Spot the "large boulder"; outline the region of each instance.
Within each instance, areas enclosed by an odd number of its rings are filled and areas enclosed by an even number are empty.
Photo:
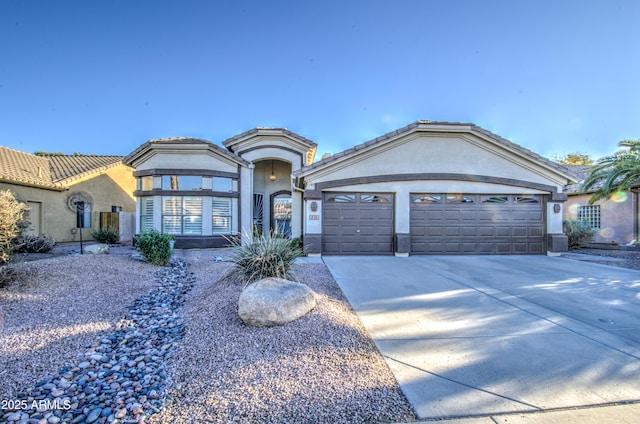
[[[286,324],[304,315],[314,308],[316,304],[315,294],[309,287],[304,284],[277,278],[267,278],[253,283],[244,289],[240,296],[238,306],[238,313],[244,324],[252,326],[273,326]]]
[[[108,244],[104,244],[98,243],[99,244],[94,244],[87,246],[83,248],[83,253],[90,254],[108,254],[110,253],[110,249]]]

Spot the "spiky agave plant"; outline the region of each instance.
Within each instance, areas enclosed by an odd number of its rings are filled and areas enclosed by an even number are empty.
[[[249,235],[245,233],[240,238],[228,239],[232,246],[233,252],[230,262],[234,264],[246,285],[264,278],[288,278],[290,269],[295,259],[303,255],[302,249],[293,244],[288,238],[284,238],[276,234]]]

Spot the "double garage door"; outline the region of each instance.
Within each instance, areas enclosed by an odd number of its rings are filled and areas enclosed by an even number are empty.
[[[540,195],[470,194],[446,194],[420,193],[411,195],[411,202],[408,206],[410,214],[410,244],[411,254],[542,254],[546,251],[545,242],[544,201]],[[394,195],[384,193],[325,193],[323,205],[323,231],[322,244],[323,254],[353,255],[394,254]]]

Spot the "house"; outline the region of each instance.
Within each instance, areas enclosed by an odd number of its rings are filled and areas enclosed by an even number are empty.
[[[565,189],[568,197],[564,210],[564,220],[581,220],[588,221],[596,232],[594,236],[593,243],[627,244],[638,239],[638,215],[640,211],[637,191],[626,191],[615,194],[608,199],[596,201],[593,205],[588,204],[592,194],[598,188],[596,187],[585,193],[581,192],[580,183],[568,185]],[[590,166],[578,165],[566,165],[567,169],[575,175],[577,181],[585,181]]]
[[[131,152],[122,162],[135,168],[137,231],[153,228],[176,235],[176,247],[204,247],[226,245],[225,236],[277,229],[291,237],[302,237],[306,253],[312,255],[395,255],[399,256],[429,254],[554,254],[567,250],[567,239],[562,230],[563,208],[568,196],[562,189],[577,180],[567,169],[474,124],[427,121],[419,121],[315,162],[316,143],[287,129],[258,127],[221,142],[223,147],[206,140],[185,137],[150,140]]]
[[[0,146],[0,190],[10,190],[29,207],[28,218],[30,225],[26,232],[38,235],[43,234],[51,235],[59,242],[78,241],[80,236],[79,227],[83,228],[82,239],[91,239],[91,232],[100,228],[100,212],[121,213],[118,219],[121,241],[131,240],[133,233],[133,215],[136,203],[133,194],[136,182],[132,168],[122,163],[123,156],[72,155],[54,154],[43,156],[35,155]],[[129,229],[125,219],[131,215]],[[78,218],[79,207],[82,210]]]

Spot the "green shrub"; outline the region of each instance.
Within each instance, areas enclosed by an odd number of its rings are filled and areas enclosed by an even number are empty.
[[[51,251],[57,242],[51,235],[30,235],[28,234],[20,236],[17,240],[14,247],[14,252],[25,253],[47,253]]]
[[[168,264],[171,258],[172,251],[171,246],[171,241],[175,240],[171,235],[160,232],[156,230],[147,230],[136,236],[136,248],[142,255],[147,262],[158,265],[164,266]]]
[[[299,247],[293,246],[291,240],[275,236],[265,235],[251,237],[246,235],[241,238],[229,239],[233,249],[233,253],[230,260],[235,266],[239,272],[243,281],[248,284],[264,278],[289,278],[289,270],[296,258],[302,256],[303,252]]]
[[[302,250],[303,250],[303,243],[301,238],[299,237],[297,237],[290,240],[290,245],[291,243],[292,248],[296,248]]]
[[[16,240],[19,235],[21,230],[24,226],[25,218],[25,213],[28,209],[24,203],[19,202],[11,191],[8,190],[4,191],[0,191],[0,265],[10,261],[10,257]]]
[[[104,227],[91,233],[94,240],[99,243],[111,244],[115,244],[119,242],[119,237],[118,230],[112,227]]]
[[[568,247],[572,250],[583,246],[591,240],[595,234],[595,230],[591,226],[589,222],[585,221],[564,221],[564,231],[568,238]]]
[[[6,264],[4,265],[0,265],[0,288],[7,286],[10,283],[14,281],[17,277],[17,272],[13,265],[14,264]]]

